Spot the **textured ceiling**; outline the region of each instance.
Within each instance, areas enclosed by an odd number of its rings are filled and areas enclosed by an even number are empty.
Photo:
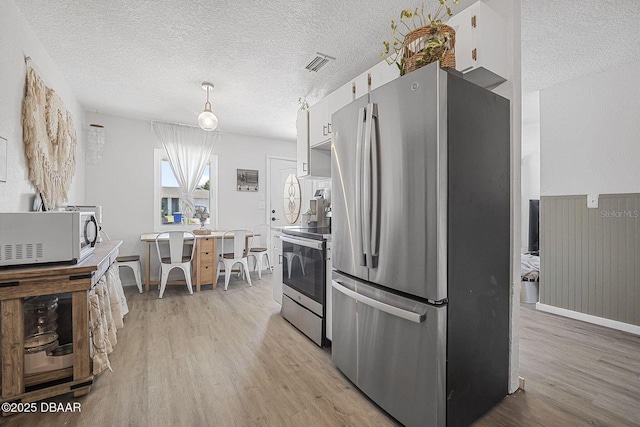
[[[305,97],[312,103],[378,62],[381,42],[390,37],[389,20],[397,16],[401,8],[419,6],[420,0],[391,1],[385,0],[238,1],[182,0],[14,0],[86,110],[128,117],[195,124],[197,114],[202,111],[206,94],[199,84],[207,79],[217,85],[211,96],[212,109],[218,115],[222,131],[271,137],[294,139],[298,96]],[[570,1],[523,0],[523,83],[525,91],[534,90],[593,71],[600,71],[613,64],[639,60],[640,33],[637,29],[640,2],[631,0]],[[316,74],[301,70],[317,51],[338,58]],[[458,9],[473,2],[465,0]]]
[[[144,119],[153,119],[196,124],[196,116],[203,110],[206,93],[200,86],[202,81],[211,81],[216,85],[211,97],[212,109],[218,117],[221,131],[291,139],[295,138],[295,118],[298,108],[298,97],[305,97],[312,103],[378,62],[383,41],[390,36],[389,22],[405,5],[417,6],[420,1],[394,2],[383,0],[354,1],[316,0],[308,1],[260,0],[243,1],[179,0],[152,1],[148,0],[14,0],[86,110]],[[317,51],[338,58],[318,73],[301,70]]]
[[[636,0],[522,0],[522,75],[524,92],[537,90],[590,73],[601,72],[613,66],[640,61],[640,1]]]

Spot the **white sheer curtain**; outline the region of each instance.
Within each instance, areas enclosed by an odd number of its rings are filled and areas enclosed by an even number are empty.
[[[171,167],[181,190],[181,209],[186,218],[191,218],[195,209],[193,194],[203,173],[212,151],[219,138],[219,132],[207,132],[198,127],[169,123],[153,122],[152,126],[155,133],[162,143],[168,156]]]

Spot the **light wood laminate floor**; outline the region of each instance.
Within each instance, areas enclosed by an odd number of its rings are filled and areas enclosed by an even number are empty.
[[[50,401],[82,403],[82,413],[23,414],[0,419],[0,424],[37,426],[81,425],[102,426],[167,426],[171,425],[198,426],[387,426],[397,424],[356,389],[332,365],[329,351],[319,348],[279,316],[279,306],[271,298],[272,275],[264,274],[262,280],[254,279],[252,288],[242,281],[233,278],[228,291],[206,287],[199,293],[189,296],[185,287],[168,287],[162,300],[157,299],[158,290],[139,295],[134,287],[126,289],[130,312],[125,319],[125,328],[118,332],[118,343],[110,358],[113,370],[97,377],[91,393],[83,398],[63,397]],[[507,397],[477,424],[482,426],[575,425],[636,425],[640,419],[640,337],[630,335],[535,311],[525,307],[521,312],[521,374],[527,378],[526,391]]]

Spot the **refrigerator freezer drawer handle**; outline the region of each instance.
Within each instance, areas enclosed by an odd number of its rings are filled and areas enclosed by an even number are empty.
[[[357,293],[341,285],[340,282],[332,281],[332,288],[359,302],[394,316],[416,323],[421,323],[425,321],[427,315],[422,315],[417,313],[399,308],[382,302]]]
[[[321,250],[323,247],[323,242],[315,240],[299,238],[292,238],[284,236],[279,237],[282,241],[297,245],[311,248]]]

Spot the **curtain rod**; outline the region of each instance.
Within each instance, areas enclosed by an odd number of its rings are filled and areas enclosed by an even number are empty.
[[[182,123],[174,122],[151,120],[150,123],[151,124],[157,123],[162,124],[167,124],[180,126],[194,128],[202,130],[199,126],[191,125]],[[220,133],[224,133],[221,131],[216,129],[215,131],[212,131],[213,134],[215,132]],[[207,132],[205,131],[203,130],[203,132]]]

